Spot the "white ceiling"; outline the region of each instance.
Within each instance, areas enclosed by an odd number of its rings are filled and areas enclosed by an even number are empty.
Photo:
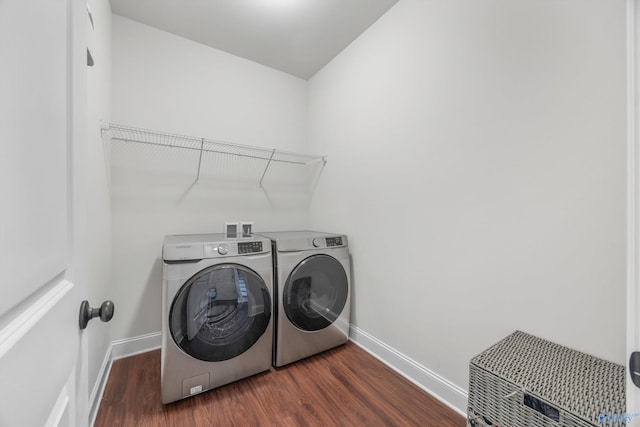
[[[291,74],[305,79],[309,78],[330,61],[399,0],[109,0],[114,13],[169,32]]]

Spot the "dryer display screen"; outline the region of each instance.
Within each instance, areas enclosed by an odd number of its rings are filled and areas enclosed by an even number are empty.
[[[337,246],[341,246],[343,244],[342,242],[342,238],[340,237],[330,237],[326,238],[326,243],[327,247]]]
[[[262,252],[263,250],[262,242],[257,241],[259,242],[239,242],[238,245],[238,253],[241,254],[253,253]]]

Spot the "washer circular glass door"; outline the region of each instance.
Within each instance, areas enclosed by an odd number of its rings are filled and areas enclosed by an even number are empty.
[[[267,328],[271,315],[271,300],[268,289],[258,274],[244,266],[233,264],[221,264],[204,269],[193,276],[181,287],[172,304],[169,316],[169,327],[172,338],[183,351],[193,357],[205,361],[224,361],[237,356],[251,347],[263,334]]]
[[[330,325],[338,318],[346,303],[348,296],[348,281],[346,273],[340,262],[328,255],[313,255],[299,263],[293,270],[286,281],[283,293],[283,302],[284,310],[289,320],[298,328],[307,331],[315,331],[323,329]]]

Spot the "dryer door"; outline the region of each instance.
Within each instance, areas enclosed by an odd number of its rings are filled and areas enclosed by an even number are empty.
[[[250,348],[263,334],[267,328],[271,315],[271,300],[267,286],[258,274],[244,266],[233,264],[221,264],[204,269],[189,279],[178,292],[172,304],[169,319],[169,327],[173,340],[184,352],[198,359],[206,361],[223,361],[235,357]]]
[[[331,324],[338,318],[344,307],[348,298],[348,281],[346,272],[341,263],[331,256],[325,255],[315,255],[305,259],[294,268],[286,282],[283,293],[283,302],[284,310],[289,320],[298,328],[307,331],[315,331],[325,328]]]

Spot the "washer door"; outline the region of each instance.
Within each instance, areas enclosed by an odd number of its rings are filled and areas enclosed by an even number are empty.
[[[284,287],[283,300],[284,310],[289,320],[298,328],[307,331],[316,331],[325,328],[333,323],[338,318],[346,303],[348,296],[348,281],[346,273],[340,262],[328,255],[315,255],[305,259],[296,266],[288,278]]]
[[[175,343],[186,353],[200,360],[213,362],[227,360],[237,356],[251,347],[263,334],[267,328],[271,315],[271,300],[268,289],[258,274],[244,266],[233,264],[221,264],[202,270],[188,280],[178,292],[171,306],[169,318],[169,329]]]

